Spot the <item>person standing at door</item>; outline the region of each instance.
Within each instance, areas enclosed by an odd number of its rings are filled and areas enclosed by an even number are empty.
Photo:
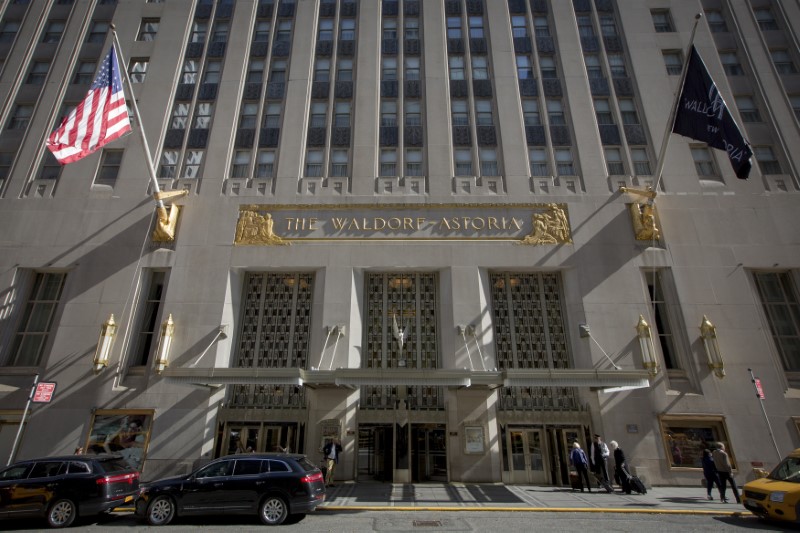
[[[608,482],[609,480],[607,465],[607,461],[610,454],[608,447],[602,440],[601,436],[595,433],[594,439],[591,445],[589,457],[592,463],[593,471],[597,476]]]
[[[575,468],[580,482],[580,489],[583,493],[583,481],[585,480],[588,491],[591,492],[591,486],[588,473],[589,464],[585,452],[581,449],[580,445],[577,441],[573,443],[573,448],[570,454],[570,460]]]
[[[334,480],[334,472],[342,451],[342,447],[338,439],[329,439],[323,448],[323,452],[326,463],[327,470],[325,484],[331,487],[335,486],[333,482]]]
[[[721,497],[722,502],[727,503],[727,499],[725,495],[726,487],[727,483],[730,483],[732,491],[737,503],[740,503],[740,498],[735,481],[732,476],[732,467],[727,453],[726,453],[724,444],[718,443],[717,447],[712,453],[714,464],[720,479]]]

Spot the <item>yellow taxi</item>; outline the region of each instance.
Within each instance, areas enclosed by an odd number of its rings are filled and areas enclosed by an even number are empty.
[[[743,486],[743,505],[753,513],[764,518],[775,519],[800,523],[800,447],[792,452],[766,477],[748,482]]]

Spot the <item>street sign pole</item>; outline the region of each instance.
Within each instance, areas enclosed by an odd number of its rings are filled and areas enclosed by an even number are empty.
[[[778,458],[778,463],[783,458],[776,443],[768,417],[763,402],[764,396],[760,381],[756,379],[752,371],[752,369],[748,368],[756,394],[758,400],[767,425],[768,430]]]
[[[10,465],[14,459],[21,438],[22,432],[33,397],[37,388],[37,384],[39,380],[39,374],[37,373],[34,378],[33,384],[24,410],[10,455],[6,465]]]

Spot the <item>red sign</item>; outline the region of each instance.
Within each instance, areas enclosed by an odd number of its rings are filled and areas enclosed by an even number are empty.
[[[756,378],[754,381],[756,390],[757,392],[757,396],[758,398],[763,400],[765,398],[761,384],[761,383],[760,379]]]
[[[49,403],[53,398],[56,387],[56,382],[39,382],[37,386],[33,396],[32,401],[38,403]]]

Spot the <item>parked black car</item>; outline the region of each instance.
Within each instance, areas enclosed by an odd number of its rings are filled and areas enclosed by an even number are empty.
[[[139,472],[131,468],[122,456],[111,454],[94,455],[76,455],[44,458],[22,461],[0,470],[0,518],[45,517],[52,528],[69,527],[78,516],[96,515],[133,501],[139,492]]]
[[[287,521],[298,521],[324,501],[325,497],[324,479],[320,470],[303,455],[295,454],[255,454],[251,453],[226,456],[215,460],[190,474],[142,484],[136,504],[136,514],[145,518],[150,525],[166,525],[176,516],[208,514],[257,514],[264,524],[277,525]]]

